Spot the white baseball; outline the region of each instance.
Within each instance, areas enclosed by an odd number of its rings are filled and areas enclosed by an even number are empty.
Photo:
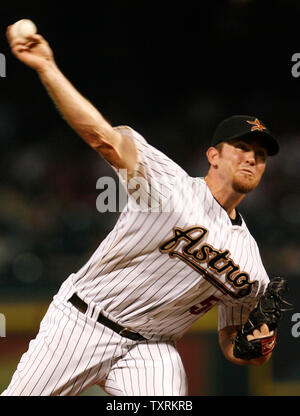
[[[13,39],[19,38],[23,38],[24,39],[29,35],[31,35],[37,33],[37,28],[35,24],[31,20],[27,19],[22,19],[13,24],[10,30],[10,34]]]

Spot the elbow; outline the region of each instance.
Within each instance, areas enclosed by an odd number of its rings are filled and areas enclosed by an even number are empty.
[[[103,141],[99,141],[98,143],[91,147],[98,153],[106,160],[110,163],[114,165],[115,165],[116,160],[119,159],[119,155],[117,151],[113,145],[107,142]]]
[[[117,148],[107,136],[106,134],[99,132],[92,132],[85,135],[84,139],[91,147],[94,150],[104,158],[108,162],[112,165],[116,167],[123,167],[121,161],[119,152]]]
[[[87,144],[91,147],[96,151],[104,156],[116,151],[112,143],[109,136],[109,132],[105,130],[100,129],[94,126],[85,126],[80,133],[81,136]]]
[[[104,146],[105,144],[109,145],[108,134],[104,129],[99,129],[99,127],[95,124],[93,125],[82,125],[78,130],[79,135],[95,150],[100,147],[98,146]]]

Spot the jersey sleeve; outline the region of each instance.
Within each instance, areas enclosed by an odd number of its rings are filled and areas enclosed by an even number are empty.
[[[126,190],[140,207],[153,210],[160,209],[170,198],[173,194],[176,181],[180,176],[189,175],[178,165],[163,153],[151,145],[137,132],[133,129],[127,126],[117,126],[116,129],[134,141],[136,145],[138,156],[137,163],[134,171],[129,175],[125,169],[114,169],[120,178]]]
[[[255,307],[258,301],[261,296],[265,291],[269,282],[269,279],[266,274],[261,280],[256,282],[258,284],[253,287],[252,296],[248,296],[242,300],[235,302],[223,302],[218,305],[218,330],[222,329],[229,326],[240,326],[244,324],[247,320],[250,313]]]
[[[249,315],[251,311],[256,306],[257,300],[251,300],[253,301],[248,303],[234,304],[220,304],[218,307],[218,329],[219,331],[224,328],[230,326],[241,326],[246,322]]]

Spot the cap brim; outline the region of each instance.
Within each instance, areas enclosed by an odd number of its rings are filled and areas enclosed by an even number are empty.
[[[242,137],[250,139],[261,139],[262,144],[267,150],[269,156],[273,156],[277,154],[279,151],[279,145],[278,143],[272,135],[266,132],[263,132],[257,131],[255,132],[248,132],[244,134],[238,135],[231,137],[228,141],[234,140],[238,138],[242,138]]]

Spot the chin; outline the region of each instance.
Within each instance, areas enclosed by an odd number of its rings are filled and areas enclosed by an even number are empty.
[[[244,179],[236,179],[233,183],[233,187],[234,191],[239,193],[246,194],[250,192],[256,188],[259,182],[260,181],[253,179],[255,178],[249,179],[251,178],[247,179],[246,178]]]

